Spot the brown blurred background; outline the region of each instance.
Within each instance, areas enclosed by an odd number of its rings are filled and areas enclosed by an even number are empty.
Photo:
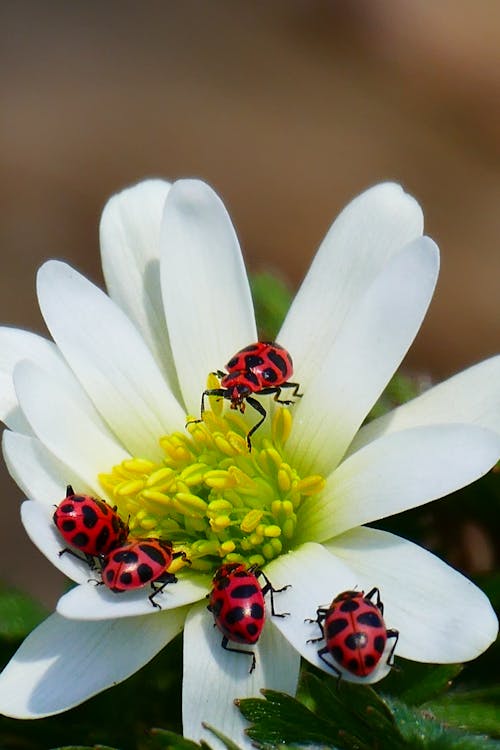
[[[500,327],[500,5],[492,0],[418,0],[359,0],[355,3],[320,0],[125,2],[47,2],[4,0],[0,5],[0,171],[0,243],[2,263],[0,282],[0,322],[43,331],[34,293],[34,274],[42,261],[53,256],[65,259],[99,282],[98,221],[103,204],[111,193],[146,176],[205,178],[221,194],[233,218],[250,269],[278,268],[296,288],[332,219],[351,197],[379,180],[399,180],[424,206],[427,232],[437,240],[442,250],[442,270],[435,300],[406,364],[441,378],[498,350]],[[1,578],[24,587],[52,604],[61,580],[27,540],[18,520],[18,491],[2,469]]]

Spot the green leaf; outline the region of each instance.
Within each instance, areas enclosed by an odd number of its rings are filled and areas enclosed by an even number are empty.
[[[278,276],[269,272],[261,272],[251,276],[251,286],[260,340],[273,340],[280,328],[291,303],[292,295],[288,285]]]
[[[321,679],[312,674],[307,674],[302,685],[302,695],[306,695],[311,708],[289,696],[272,691],[263,691],[265,699],[246,699],[238,702],[244,717],[255,724],[247,732],[251,738],[266,747],[281,744],[311,743],[343,750],[370,750],[375,746],[374,741],[377,736],[384,750],[398,750],[405,747],[391,713],[382,699],[371,688],[345,683],[340,683],[335,679]]]
[[[41,621],[47,617],[48,613],[40,604],[25,594],[0,584],[0,638],[7,641],[20,641],[30,633]]]
[[[490,688],[465,692],[459,691],[453,692],[437,701],[432,701],[425,704],[424,708],[432,713],[437,719],[446,723],[460,727],[469,731],[487,734],[493,737],[500,738],[500,686]]]
[[[398,701],[390,701],[396,721],[407,744],[405,747],[420,748],[427,750],[500,750],[500,743],[487,737],[478,735],[470,735],[456,729],[451,729],[434,720],[429,711],[419,711],[410,708]]]
[[[203,722],[203,726],[211,732],[226,746],[227,750],[240,750],[239,746],[237,745],[218,730],[214,728],[207,723]]]
[[[86,746],[78,745],[69,745],[61,746],[57,748],[53,748],[50,750],[116,750],[118,749],[105,745],[96,744],[91,746],[85,745]]]
[[[155,748],[159,748],[162,750],[200,750],[200,745],[193,741],[185,738],[177,733],[159,728],[154,728],[150,730],[150,736],[153,741],[151,745]],[[204,746],[208,748],[207,744],[203,743]]]
[[[444,665],[432,665],[397,659],[397,666],[384,681],[381,687],[381,692],[385,695],[397,696],[401,701],[414,706],[418,706],[440,695],[450,687],[454,679],[462,670],[463,666],[458,664]]]

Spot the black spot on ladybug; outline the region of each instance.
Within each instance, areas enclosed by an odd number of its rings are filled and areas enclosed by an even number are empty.
[[[65,503],[58,507],[59,511],[65,514],[69,514],[74,512],[75,508],[75,506],[71,503]]]
[[[351,673],[358,674],[361,670],[359,662],[356,659],[352,658],[345,665],[345,666]]]
[[[259,378],[251,371],[247,371],[249,372],[245,372],[245,379],[251,383],[256,388],[258,388],[260,384],[259,382]]]
[[[361,649],[361,648],[365,647],[368,641],[368,638],[366,634],[361,632],[355,632],[350,634],[345,638],[344,642],[345,646],[351,650]]]
[[[69,532],[75,529],[76,523],[73,519],[65,519],[60,525],[61,530],[68,532]]]
[[[83,523],[86,528],[92,529],[98,522],[98,516],[94,509],[88,505],[84,505],[82,511],[82,517]]]
[[[326,631],[326,639],[328,640],[332,638],[345,629],[348,625],[348,620],[345,618],[339,617],[329,622],[328,623]]]
[[[146,583],[152,580],[153,576],[153,569],[149,565],[145,563],[141,563],[137,568],[137,573],[139,578],[142,583]]]
[[[108,582],[112,583],[114,575],[114,574],[112,570],[108,570],[105,572],[105,576]]]
[[[105,548],[109,540],[110,534],[108,527],[104,526],[103,527],[95,540],[96,550],[100,551]]]
[[[254,636],[259,632],[259,628],[257,624],[253,623],[249,623],[246,628],[248,633],[250,636]]]
[[[380,635],[379,635],[375,637],[374,642],[373,644],[375,649],[381,654],[383,653],[385,646],[385,642],[386,642],[384,637]]]
[[[115,552],[112,556],[113,561],[117,563],[130,563],[135,564],[138,560],[138,555],[134,551],[125,549]]]
[[[83,532],[79,532],[72,538],[71,542],[74,546],[78,547],[82,547],[86,546],[89,542],[89,538],[88,535]]]
[[[285,360],[279,353],[272,349],[268,352],[268,356],[271,361],[281,372],[284,378],[286,377],[288,370],[288,366]]]
[[[364,612],[358,615],[356,618],[357,623],[371,627],[376,628],[382,626],[382,621],[379,615],[374,611],[370,611],[368,612]]]
[[[376,662],[376,660],[372,654],[367,654],[364,658],[364,663],[367,668],[371,668],[375,666]]]
[[[264,612],[263,608],[259,603],[255,602],[253,602],[251,608],[251,617],[256,620],[261,620],[264,616]]]
[[[229,370],[233,369],[237,365],[239,357],[238,356],[234,356],[228,363],[227,362],[226,369]]]
[[[231,581],[229,577],[223,576],[218,579],[217,580],[217,589],[219,590],[223,590],[227,588],[230,585]]]
[[[257,367],[264,364],[264,360],[259,356],[254,354],[250,354],[245,356],[245,368],[250,371],[252,368]]]
[[[226,615],[225,620],[228,625],[233,625],[233,624],[241,621],[245,616],[245,610],[241,607],[232,607]]]
[[[124,585],[125,586],[129,586],[132,582],[132,574],[129,572],[124,572],[120,575],[119,579],[120,583]]]
[[[161,565],[165,565],[167,561],[166,556],[162,549],[160,549],[156,546],[144,543],[139,544],[139,548],[143,554],[147,555],[151,560],[160,564]]]
[[[72,498],[72,502],[74,503],[78,503],[78,504],[86,502],[87,498],[85,496],[73,495]]]
[[[278,376],[276,372],[271,368],[266,368],[261,372],[263,379],[267,382],[273,383],[278,380]]]
[[[252,584],[242,584],[244,585],[235,586],[231,593],[232,598],[237,599],[247,599],[251,597],[256,594],[258,590],[256,585]]]
[[[360,606],[359,602],[353,599],[347,599],[341,603],[339,607],[340,611],[345,612],[352,612],[357,610]]]

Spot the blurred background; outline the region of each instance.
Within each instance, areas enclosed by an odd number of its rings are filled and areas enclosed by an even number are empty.
[[[3,0],[0,6],[0,255],[0,322],[44,332],[34,293],[35,270],[48,257],[64,258],[100,284],[97,223],[108,195],[147,176],[204,178],[219,192],[231,212],[250,270],[277,269],[295,290],[331,221],[349,199],[377,181],[397,180],[422,203],[428,232],[441,246],[442,274],[430,312],[406,362],[407,368],[442,378],[497,351],[500,331],[500,5],[489,0],[451,0],[408,2],[400,0],[282,0],[239,2],[220,0],[69,2]],[[61,588],[60,578],[28,541],[18,519],[19,491],[2,469],[1,578],[29,590],[50,606]]]

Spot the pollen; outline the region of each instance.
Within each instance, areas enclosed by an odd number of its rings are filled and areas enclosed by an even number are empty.
[[[290,410],[278,408],[273,413],[270,437],[255,436],[250,453],[246,443],[247,426],[239,413],[206,410],[202,421],[188,423],[186,431],[163,436],[158,440],[165,456],[160,464],[143,457],[129,459],[98,476],[101,485],[122,517],[128,520],[131,535],[154,537],[171,541],[175,549],[184,550],[193,570],[212,572],[222,563],[239,562],[261,565],[288,551],[292,547],[302,503],[323,490],[326,481],[320,475],[301,476],[287,459],[286,442],[294,426]]]

